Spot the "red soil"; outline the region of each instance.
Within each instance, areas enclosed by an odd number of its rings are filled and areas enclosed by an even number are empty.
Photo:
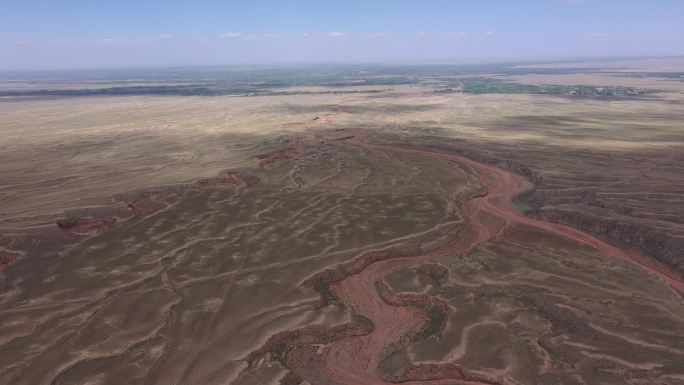
[[[231,171],[226,175],[224,175],[201,179],[195,182],[198,185],[205,187],[238,186],[241,187],[251,187],[257,184],[260,180],[258,176],[247,172]]]
[[[153,190],[141,193],[140,195],[128,204],[128,208],[134,212],[139,217],[143,217],[148,216],[160,211],[167,209],[170,205],[166,202],[156,199],[163,193],[160,191]]]
[[[665,266],[658,263],[644,253],[615,245],[570,226],[530,218],[511,208],[510,204],[513,198],[523,192],[532,188],[532,184],[521,176],[489,165],[480,163],[465,157],[431,150],[410,148],[393,145],[384,145],[363,143],[365,145],[414,153],[454,161],[472,168],[477,174],[479,181],[487,190],[486,196],[473,199],[465,203],[463,207],[467,218],[478,234],[477,244],[501,233],[506,226],[512,223],[522,224],[547,231],[596,249],[605,253],[636,264],[652,275],[662,280],[678,290],[684,293],[684,281],[673,273]],[[492,225],[490,220],[485,219],[489,215],[500,220],[501,224]],[[362,144],[359,140],[355,144]]]
[[[56,222],[60,230],[66,231],[73,234],[88,234],[94,232],[104,232],[112,229],[116,227],[118,223],[116,218],[105,219],[99,218],[70,218],[66,219],[61,219]]]
[[[202,186],[217,186],[226,185],[243,186],[247,186],[247,183],[240,178],[239,174],[234,172],[230,172],[228,176],[218,176],[199,180],[197,183]]]
[[[167,209],[174,205],[181,197],[175,192],[162,189],[154,189],[114,198],[116,202],[112,206],[100,208],[94,212],[78,213],[68,213],[66,217],[55,221],[56,225],[41,226],[15,234],[0,234],[0,239],[12,239],[12,244],[25,246],[37,240],[52,237],[75,236],[88,236],[109,231],[132,219],[142,219]],[[199,180],[195,182],[193,186],[206,187],[223,187],[227,186],[250,187],[260,183],[260,177],[247,171],[232,171],[227,174]],[[6,266],[25,254],[25,252],[8,252],[0,249],[0,266]]]
[[[16,259],[21,256],[23,255],[23,254],[17,251],[12,251],[4,249],[0,249],[0,268],[1,268],[10,264]]]
[[[381,295],[376,286],[384,276],[402,267],[407,267],[429,256],[416,256],[389,259],[373,263],[362,271],[330,286],[337,298],[355,312],[371,320],[375,329],[366,335],[335,341],[317,358],[323,360],[321,364],[329,378],[340,384],[370,384],[385,385],[393,383],[382,379],[378,368],[382,360],[393,346],[401,346],[423,330],[428,322],[427,306],[445,306],[436,300],[428,301],[424,298],[401,295],[389,297],[388,293]],[[491,382],[475,381],[467,372],[452,364],[443,365],[413,366],[403,376],[402,383],[415,385],[422,384],[491,384]],[[314,379],[301,376],[314,384],[323,383]],[[297,372],[297,368],[290,368]]]
[[[296,140],[294,144],[268,153],[257,155],[257,159],[260,159],[259,166],[263,169],[269,169],[278,162],[290,159],[295,156],[298,152],[302,150],[304,146],[304,140],[300,138]]]
[[[128,202],[124,201],[108,209],[108,214],[96,214],[95,216],[71,217],[56,220],[57,230],[63,234],[78,235],[91,235],[105,232],[113,229],[119,226],[124,222],[134,217],[143,218],[168,208],[170,204],[162,199],[167,197],[161,190],[151,190],[138,194],[135,198]]]
[[[420,364],[412,367],[402,376],[404,377],[419,381],[424,381],[446,379],[465,379],[464,374],[460,366],[453,364]]]
[[[478,245],[500,235],[510,224],[522,224],[547,231],[621,259],[635,263],[649,273],[684,293],[684,283],[667,269],[640,252],[619,247],[574,228],[527,217],[511,208],[510,203],[515,196],[532,188],[532,184],[521,176],[464,157],[431,150],[369,143],[356,136],[349,141],[355,145],[413,153],[456,162],[472,169],[487,193],[469,200],[462,206],[466,220],[466,227],[459,237],[459,242],[434,242],[443,246],[424,255],[408,248],[365,253],[353,261],[319,273],[304,283],[320,288],[327,284],[330,292],[350,309],[372,321],[374,329],[367,333],[329,341],[325,348],[314,349],[310,346],[293,347],[287,355],[286,366],[294,373],[293,378],[306,380],[314,384],[351,384],[385,385],[393,383],[382,379],[378,367],[393,347],[405,345],[408,340],[425,328],[428,320],[427,310],[431,308],[444,311],[447,305],[436,300],[429,300],[419,295],[393,295],[381,285],[383,277],[400,268],[410,266],[421,260],[445,253],[467,253]],[[495,384],[503,381],[494,375],[484,380],[482,374],[475,375],[452,363],[415,365],[400,375],[402,384]]]
[[[305,344],[322,344],[329,343],[336,340],[367,334],[371,331],[368,328],[356,323],[350,323],[328,329],[315,325],[298,330],[281,332],[270,337],[261,348],[250,353],[245,359],[248,363],[250,367],[254,365],[267,354],[271,355],[273,359],[281,361],[286,359],[286,354],[293,348],[298,345]]]
[[[119,226],[127,220],[132,218],[131,214],[138,218],[142,218],[166,209],[171,205],[160,199],[164,197],[163,192],[158,190],[150,190],[139,194],[131,201],[110,208],[111,214],[97,217],[76,217],[60,219],[56,221],[57,226],[60,231],[67,234],[78,235],[89,235],[106,232]]]

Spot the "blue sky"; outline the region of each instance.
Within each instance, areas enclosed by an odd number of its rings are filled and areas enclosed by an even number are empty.
[[[662,55],[684,55],[684,1],[674,0],[408,0],[282,1],[269,0],[233,1],[167,1],[0,0],[0,69],[116,67],[136,66],[337,61],[349,62],[404,61],[478,61]]]

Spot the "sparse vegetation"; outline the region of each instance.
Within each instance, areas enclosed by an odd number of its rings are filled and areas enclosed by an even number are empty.
[[[500,76],[533,75],[560,75],[581,73],[580,69],[552,69],[519,67],[516,63],[473,66],[465,65],[403,66],[343,66],[289,67],[251,70],[240,68],[172,69],[95,72],[78,77],[67,71],[25,74],[13,72],[0,73],[0,81],[7,81],[10,85],[18,78],[25,79],[32,87],[24,88],[0,89],[0,97],[39,96],[62,96],[66,97],[134,95],[223,96],[275,96],[374,93],[381,93],[384,89],[346,90],[350,87],[422,85],[434,89],[436,93],[503,94],[533,94],[595,96],[632,96],[654,91],[630,87],[614,86],[604,87],[588,85],[536,85],[503,80]],[[673,79],[681,78],[681,72],[663,73],[664,78]],[[639,77],[651,77],[657,75],[652,73],[635,73],[628,76]],[[320,87],[320,90],[296,90],[291,87]],[[105,75],[111,84],[102,83]],[[497,76],[480,76],[484,73],[495,74]],[[49,85],[48,89],[35,85]]]
[[[294,69],[173,70],[120,72],[111,76],[47,74],[56,78],[0,82],[0,161],[0,307],[2,384],[163,383],[300,384],[407,382],[562,383],[644,383],[663,383],[684,376],[679,347],[684,345],[681,298],[684,182],[683,84],[673,77],[619,76],[604,70],[521,68],[511,64],[476,66],[328,66]],[[643,95],[665,83],[677,92]]]

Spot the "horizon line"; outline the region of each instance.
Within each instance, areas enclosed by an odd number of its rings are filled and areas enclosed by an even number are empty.
[[[529,63],[544,64],[603,61],[636,60],[641,59],[684,59],[684,53],[680,54],[652,55],[609,55],[603,56],[597,55],[585,56],[521,57],[515,58],[511,57],[491,58],[445,58],[423,59],[382,59],[360,60],[312,60],[254,61],[196,64],[135,64],[115,66],[66,66],[44,67],[10,68],[0,68],[0,73],[36,72],[86,71],[146,70],[151,69],[217,68],[222,67],[247,67],[251,66],[264,67],[281,67],[322,65],[417,65],[449,65],[453,66],[499,64],[524,64]]]

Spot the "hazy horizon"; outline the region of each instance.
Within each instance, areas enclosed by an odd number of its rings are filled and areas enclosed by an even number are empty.
[[[529,65],[585,63],[618,63],[645,60],[684,60],[684,55],[635,55],[637,56],[547,57],[512,58],[470,59],[428,59],[418,60],[414,59],[378,60],[353,60],[345,61],[341,60],[281,61],[263,61],[224,63],[196,64],[139,64],[104,65],[27,67],[21,68],[0,68],[0,73],[8,74],[17,73],[46,73],[102,71],[140,71],[163,70],[209,70],[224,71],[260,70],[334,66],[376,66],[380,67],[405,66],[445,66],[462,67],[490,66],[511,67]]]
[[[239,4],[204,0],[193,4],[154,1],[141,4],[125,1],[114,4],[95,4],[80,0],[57,4],[34,0],[4,6],[0,22],[0,49],[3,53],[0,70],[118,68],[313,63],[402,63],[447,62],[451,63],[550,60],[597,59],[632,57],[677,56],[684,55],[681,37],[684,33],[680,20],[684,17],[684,3],[669,0],[622,2],[611,0],[536,0],[516,2],[497,0],[475,2],[431,1],[318,2],[308,1],[287,4],[274,1],[261,1]]]

